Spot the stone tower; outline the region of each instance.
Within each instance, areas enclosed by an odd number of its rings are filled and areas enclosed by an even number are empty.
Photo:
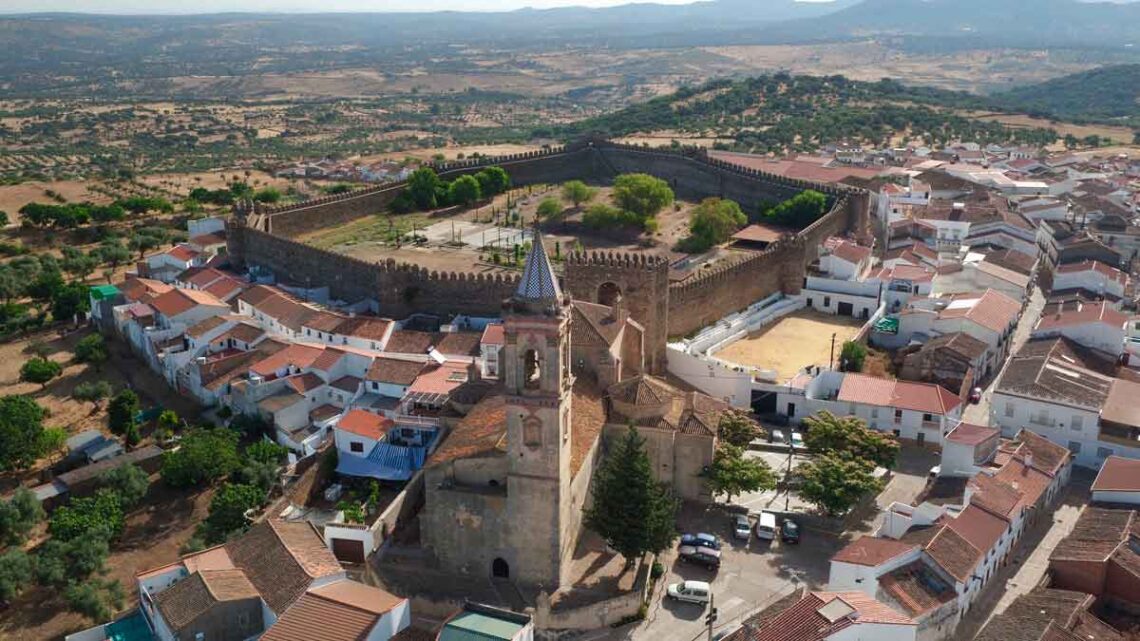
[[[516,292],[504,305],[504,345],[502,358],[505,388],[508,450],[507,507],[510,531],[508,543],[514,552],[516,567],[510,569],[510,577],[521,583],[556,589],[561,583],[577,534],[570,531],[571,431],[571,400],[570,315],[569,297],[564,297],[537,232]]]
[[[567,288],[575,299],[611,306],[620,299],[631,318],[645,328],[645,355],[646,367],[651,374],[664,375],[666,368],[666,345],[669,334],[669,265],[666,257],[643,254],[592,252],[573,254],[567,257],[565,275]]]

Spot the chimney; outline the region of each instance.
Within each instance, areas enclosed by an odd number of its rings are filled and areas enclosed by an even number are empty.
[[[620,323],[624,322],[628,317],[628,311],[624,306],[623,296],[618,295],[615,299],[611,307],[611,315],[614,321]]]
[[[1028,452],[1024,455],[1023,459],[1025,470],[1022,474],[1028,474],[1028,468],[1032,467],[1033,461],[1033,456],[1032,452]]]

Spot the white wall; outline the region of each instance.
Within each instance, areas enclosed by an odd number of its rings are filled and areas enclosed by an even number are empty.
[[[878,297],[869,297],[816,289],[803,289],[801,295],[805,301],[806,308],[834,315],[838,315],[840,303],[850,303],[852,307],[852,318],[870,318],[879,305]]]
[[[379,441],[344,430],[334,428],[335,443],[339,451],[346,454],[362,457],[367,456]],[[353,452],[350,445],[355,442],[363,444],[363,452]]]
[[[1063,336],[1083,346],[1117,356],[1123,353],[1124,347],[1125,332],[1124,327],[1114,328],[1102,322],[1091,322],[1087,323],[1039,331],[1035,330],[1032,334],[1033,338]]]
[[[849,626],[828,637],[827,641],[915,641],[918,627],[917,625],[886,624],[860,622],[855,625]]]
[[[1118,297],[1124,297],[1124,285],[1118,281],[1094,270],[1090,269],[1085,271],[1075,272],[1067,272],[1055,271],[1053,275],[1053,290],[1084,289],[1092,292],[1109,294]]]
[[[992,420],[1001,427],[1003,436],[1012,437],[1024,427],[1056,443],[1075,451],[1077,464],[1088,467],[1097,466],[1098,432],[1099,408],[1080,408],[1014,396],[995,390],[992,400]],[[1074,419],[1079,419],[1075,424]]]
[[[912,562],[920,556],[921,550],[916,547],[913,551],[901,555],[878,566],[868,566],[835,561],[830,561],[830,571],[827,586],[828,591],[861,591],[874,599],[878,589],[877,578]]]
[[[1140,505],[1140,492],[1099,491],[1092,491],[1092,498],[1093,502],[1106,503],[1115,503]]]
[[[396,634],[409,626],[411,614],[409,601],[405,599],[391,610],[383,615],[366,637],[366,641],[386,641]]]
[[[748,408],[751,404],[752,375],[742,368],[731,368],[714,359],[687,353],[676,344],[670,344],[667,350],[667,367],[668,371],[712,397],[724,400],[737,408]]]

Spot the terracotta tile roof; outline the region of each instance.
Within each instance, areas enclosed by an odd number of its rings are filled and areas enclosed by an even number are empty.
[[[1140,427],[1140,402],[1136,402],[1140,397],[1140,384],[1122,379],[1115,379],[1112,383],[1101,412],[1101,421],[1122,425]]]
[[[1114,380],[1111,375],[1114,364],[1064,337],[1028,340],[1009,360],[994,389],[1002,393],[1053,402],[1092,408],[1104,406]]]
[[[315,579],[340,574],[343,570],[314,527],[309,522],[286,522],[270,519],[252,526],[249,531],[226,544],[226,548],[235,565],[243,571],[270,608],[279,616],[306,591]]]
[[[1098,261],[1090,260],[1079,262],[1059,265],[1055,270],[1060,273],[1078,273],[1088,271],[1093,271],[1123,285],[1127,284],[1129,277],[1125,272],[1107,265]]]
[[[176,288],[157,297],[150,303],[153,308],[169,318],[177,316],[199,305],[210,305],[220,307],[229,307],[214,295],[202,291]]]
[[[995,479],[1008,485],[1022,494],[1020,505],[1027,507],[1035,506],[1053,480],[1050,476],[1034,468],[1025,466],[1019,458],[1013,458],[994,475]]]
[[[382,341],[387,334],[389,327],[394,323],[390,320],[372,317],[357,316],[343,319],[334,331],[335,334],[355,337],[372,341]]]
[[[379,441],[384,437],[395,424],[391,419],[360,409],[352,409],[339,420],[336,429],[341,430]]]
[[[969,484],[973,491],[970,500],[971,504],[977,505],[995,514],[1008,518],[1012,516],[1022,499],[1022,493],[1011,486],[985,473],[975,475],[970,479]]]
[[[370,632],[384,614],[405,601],[382,590],[344,579],[321,588],[311,589],[298,599],[260,639],[264,641],[307,641],[318,639],[325,641],[361,641],[367,638]],[[387,608],[377,612],[383,605]]]
[[[480,341],[483,334],[476,332],[448,332],[439,335],[434,345],[439,353],[455,356],[477,356],[480,352]]]
[[[141,278],[128,278],[119,288],[125,299],[134,302],[148,302],[157,296],[173,290],[173,286],[156,280]]]
[[[945,415],[961,405],[961,399],[940,386],[932,384],[882,379],[866,375],[849,373],[845,375],[838,394],[838,401],[916,411],[938,415]]]
[[[331,383],[331,386],[346,392],[354,393],[359,390],[361,379],[350,375],[346,375],[335,380]]]
[[[292,343],[285,348],[258,362],[251,369],[257,374],[264,376],[272,376],[279,369],[291,365],[300,369],[308,368],[323,352],[323,348],[297,343]]]
[[[189,238],[189,243],[203,248],[226,243],[226,233],[223,231],[203,234]]]
[[[915,626],[914,621],[861,592],[810,592],[797,602],[770,619],[764,620],[758,615],[755,623],[747,622],[739,631],[728,637],[728,641],[823,641],[848,628],[866,624]]]
[[[872,248],[861,246],[848,240],[842,239],[838,239],[830,248],[834,256],[853,264],[858,264],[871,256]],[[834,239],[828,239],[829,241]]]
[[[1051,588],[1035,588],[1029,592],[1016,598],[1003,613],[994,615],[974,639],[980,641],[1072,641],[1059,633],[1071,621],[1075,622],[1080,612],[1090,607],[1092,600],[1088,594]],[[1095,636],[1084,641],[1107,641],[1113,637]]]
[[[763,224],[756,223],[747,226],[734,234],[732,238],[738,241],[752,242],[773,243],[777,241],[786,234],[794,233],[795,230],[774,225]]]
[[[1051,476],[1055,475],[1071,458],[1071,452],[1065,447],[1051,441],[1030,430],[1023,429],[1015,437],[1014,441],[1018,446],[1017,452],[1025,463],[1029,464],[1029,459],[1026,454],[1032,454],[1032,467]]]
[[[217,604],[225,602],[259,599],[260,595],[241,570],[228,569],[224,570],[205,570],[194,573],[159,593],[155,598],[156,605],[168,626],[176,633],[193,623]]]
[[[961,294],[953,296],[948,306],[939,312],[939,319],[964,318],[1000,334],[1016,321],[1021,310],[1020,302],[989,288],[980,296],[976,294]]]
[[[272,297],[280,295],[280,292],[274,288],[264,285],[255,285],[246,290],[239,296],[238,300],[248,304],[253,307],[257,308],[265,301]]]
[[[316,422],[323,421],[338,415],[342,413],[342,409],[330,404],[322,404],[309,412],[310,420]]]
[[[500,323],[493,323],[486,326],[483,332],[480,343],[484,344],[501,346],[505,343],[504,330],[504,326]]]
[[[930,558],[949,574],[959,581],[964,583],[968,581],[974,569],[983,556],[983,552],[979,550],[950,527],[942,526],[932,539],[923,547]]]
[[[975,446],[991,439],[1000,437],[1000,430],[989,427],[961,422],[947,433],[945,439],[949,441],[965,445]]]
[[[467,364],[448,362],[441,365],[429,364],[408,388],[408,394],[430,394],[447,395],[468,380]]]
[[[977,549],[983,552],[987,552],[992,549],[1010,526],[1009,521],[999,517],[977,506],[970,505],[955,517],[946,521],[947,525]]]
[[[921,561],[916,561],[879,577],[879,587],[913,617],[918,617],[937,609],[954,600],[956,594],[952,586],[944,581]]]
[[[677,396],[681,393],[664,381],[648,375],[639,375],[614,384],[607,390],[611,398],[633,405],[659,404]]]
[[[1140,492],[1140,460],[1128,459],[1118,456],[1110,456],[1104,462],[1091,488],[1094,491]]]
[[[298,393],[305,394],[324,386],[326,382],[312,372],[291,376],[285,379],[288,386]]]
[[[506,401],[502,394],[492,392],[476,405],[459,423],[444,440],[428,460],[427,465],[432,466],[458,459],[494,454],[500,454],[506,451]]]
[[[870,567],[875,567],[890,560],[916,550],[917,546],[884,537],[864,536],[851,542],[830,559],[834,561]]]
[[[932,281],[936,271],[926,266],[915,266],[904,264],[898,264],[892,268],[882,270],[877,277],[882,280],[905,280],[913,282],[928,282]]]
[[[269,413],[275,413],[305,401],[305,397],[299,393],[289,389],[282,389],[258,401],[257,404],[258,408]]]
[[[245,322],[240,322],[220,336],[219,339],[233,339],[248,344],[253,343],[266,333],[258,326]]]
[[[581,301],[572,301],[573,319],[571,326],[571,342],[586,344],[590,339],[592,334],[598,338],[602,344],[611,345],[621,336],[622,329],[626,326],[626,322],[619,322],[615,315],[612,307]]]
[[[318,370],[326,372],[330,371],[345,356],[345,352],[336,348],[324,348],[323,352],[312,362],[311,367]]]
[[[988,348],[986,343],[964,332],[952,332],[934,338],[928,341],[922,346],[923,351],[930,350],[943,349],[958,355],[968,360],[973,361],[982,357]]]
[[[242,282],[229,277],[223,277],[204,289],[205,291],[221,299],[227,298],[240,291],[245,286]]]
[[[1094,303],[1087,303],[1079,302],[1073,307],[1069,307],[1052,314],[1043,315],[1035,328],[1036,331],[1075,326],[1092,323],[1100,323],[1116,329],[1122,329],[1128,321],[1127,315],[1114,309],[1106,300]]]
[[[308,317],[304,322],[304,327],[317,331],[332,333],[345,319],[345,317],[322,310]]]
[[[414,330],[397,329],[393,331],[385,347],[386,352],[406,354],[425,354],[436,341],[436,334]]]
[[[202,253],[192,248],[187,245],[180,244],[163,253],[177,260],[184,262],[189,262],[201,254]]]
[[[571,475],[575,476],[582,467],[587,455],[594,446],[606,422],[606,412],[600,391],[583,380],[575,382],[572,391],[571,436],[572,440],[571,465]]]
[[[216,269],[205,267],[203,268],[191,268],[179,276],[179,279],[193,286],[198,289],[204,289],[219,279],[226,277],[223,273]]]
[[[185,335],[197,339],[225,324],[233,321],[229,317],[223,316],[215,316],[206,319],[189,327],[185,331]]]
[[[426,363],[387,357],[378,357],[373,360],[365,377],[369,381],[405,386],[411,385],[426,367]]]

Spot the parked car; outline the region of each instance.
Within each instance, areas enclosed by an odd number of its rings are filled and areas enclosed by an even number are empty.
[[[793,431],[791,434],[791,444],[794,448],[799,449],[804,449],[805,445],[801,433]]]
[[[679,542],[681,546],[703,547],[718,550],[722,547],[719,537],[708,533],[702,533],[692,534],[683,534]]]
[[[700,604],[707,604],[711,598],[711,590],[710,586],[707,582],[699,581],[684,581],[669,585],[667,589],[667,596],[676,600]]]
[[[762,510],[759,514],[755,527],[755,531],[757,539],[766,540],[773,540],[776,538],[777,526],[775,515],[770,512],[763,512]]]
[[[971,404],[976,404],[980,403],[983,393],[982,388],[978,387],[974,387],[970,392],[968,396],[968,402]]]
[[[733,534],[734,538],[747,541],[750,537],[751,533],[751,524],[747,516],[742,514],[739,514],[732,517]]]
[[[684,546],[679,549],[679,558],[683,561],[706,567],[707,569],[714,570],[718,569],[721,561],[719,551],[711,548],[691,546]]]
[[[786,443],[785,436],[782,430],[776,429],[770,431],[770,436],[771,442],[781,444]]]
[[[782,542],[792,544],[799,543],[800,539],[800,529],[797,523],[790,519],[785,519],[781,525],[780,531]]]

